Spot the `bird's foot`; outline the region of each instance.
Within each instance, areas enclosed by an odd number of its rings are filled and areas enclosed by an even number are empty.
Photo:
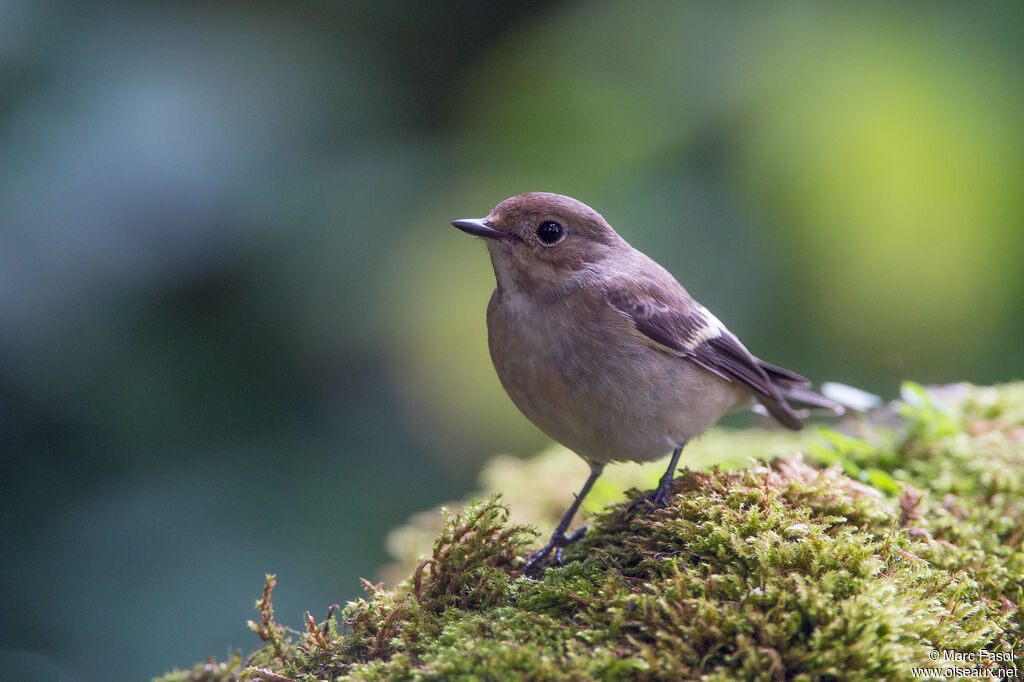
[[[562,558],[563,548],[574,543],[583,537],[587,527],[583,526],[575,531],[571,535],[567,535],[562,531],[557,531],[543,548],[529,555],[523,570],[524,575],[530,578],[537,578],[543,575],[549,556],[554,549],[554,560],[557,565],[562,565]]]
[[[672,493],[672,486],[673,482],[671,479],[659,485],[658,488],[648,495],[647,498],[654,508],[660,508],[668,506],[669,499]]]
[[[657,488],[648,494],[638,498],[630,506],[630,511],[634,511],[643,506],[647,507],[645,514],[649,514],[658,509],[667,507],[672,493],[672,488],[674,480],[670,477],[666,477],[661,480]]]

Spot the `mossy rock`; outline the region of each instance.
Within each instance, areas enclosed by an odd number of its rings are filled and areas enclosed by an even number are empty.
[[[973,668],[973,676],[1020,677],[1024,654],[1024,383],[991,388],[962,385],[929,391],[908,384],[902,402],[843,424],[843,431],[824,429],[791,436],[764,436],[777,447],[791,437],[788,457],[734,471],[683,471],[668,508],[639,514],[629,507],[640,491],[592,516],[586,539],[566,550],[565,562],[534,581],[521,576],[522,556],[538,539],[530,527],[509,521],[509,508],[497,497],[447,516],[430,552],[394,590],[366,583],[368,594],[318,623],[308,615],[305,632],[288,631],[273,620],[270,577],[260,602],[261,622],[250,624],[266,645],[246,659],[206,663],[159,678],[166,681],[212,680],[598,679],[603,680],[876,680],[929,679],[913,669]],[[760,432],[716,437],[740,449]]]

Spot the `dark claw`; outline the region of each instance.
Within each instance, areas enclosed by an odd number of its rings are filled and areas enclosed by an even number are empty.
[[[656,489],[647,495],[637,498],[629,507],[630,512],[636,511],[639,507],[644,506],[648,507],[644,513],[649,514],[658,509],[667,507],[672,493],[673,479],[669,478],[661,481]]]
[[[536,578],[543,574],[547,557],[555,546],[550,542],[539,550],[529,555],[523,570],[524,575],[530,578]],[[556,555],[556,559],[560,561],[560,556]]]
[[[564,546],[575,543],[583,537],[587,529],[586,524],[578,529],[571,535],[566,538],[563,534],[564,542]]]
[[[670,480],[668,486],[661,486],[661,485],[646,498],[652,505],[653,509],[662,508],[667,506],[672,493],[672,483]]]
[[[672,493],[672,488],[674,481],[674,473],[685,442],[674,449],[668,468],[659,481],[658,487],[648,495],[636,499],[628,508],[630,513],[634,512],[637,508],[646,503],[650,505],[644,514],[649,514],[659,508],[667,507]]]
[[[542,575],[547,562],[547,558],[553,549],[555,551],[554,558],[556,565],[562,565],[563,548],[574,543],[583,537],[587,528],[583,526],[568,536],[563,533],[558,533],[552,536],[551,540],[541,549],[529,555],[523,571],[527,577],[536,578]]]

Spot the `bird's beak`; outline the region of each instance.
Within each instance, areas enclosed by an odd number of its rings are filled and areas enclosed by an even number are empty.
[[[477,236],[488,238],[509,238],[509,234],[493,227],[490,221],[486,219],[462,219],[452,221],[451,224],[464,232]]]

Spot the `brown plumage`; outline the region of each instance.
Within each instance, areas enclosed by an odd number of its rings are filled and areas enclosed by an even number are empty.
[[[802,424],[786,395],[798,396],[800,403],[840,411],[838,406],[808,389],[810,382],[794,373],[756,359],[724,325],[691,296],[666,270],[622,239],[595,210],[574,199],[557,194],[525,193],[503,201],[484,219],[452,221],[461,230],[485,238],[497,281],[487,312],[489,348],[498,377],[516,406],[545,433],[583,457],[591,465],[591,476],[546,546],[528,560],[527,574],[540,570],[553,548],[560,560],[561,548],[581,536],[564,534],[579,504],[607,461],[646,461],[673,453],[670,466],[650,500],[654,506],[666,505],[678,456],[688,440],[701,434],[726,412],[756,400],[783,425],[798,430]]]

